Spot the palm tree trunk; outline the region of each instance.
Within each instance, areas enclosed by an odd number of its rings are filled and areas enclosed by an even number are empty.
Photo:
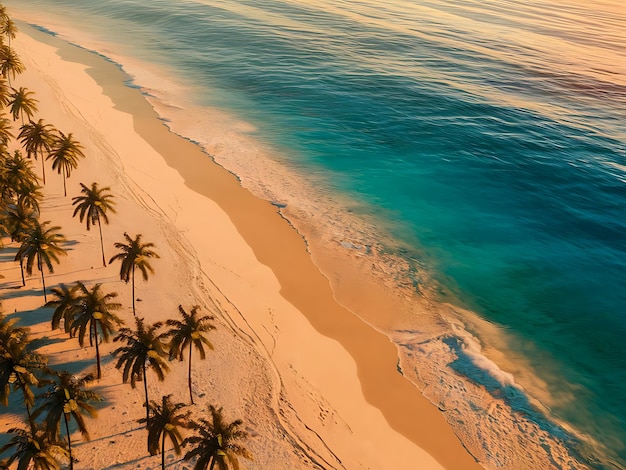
[[[40,254],[38,252],[37,256],[38,260],[38,267],[41,273],[44,296],[44,302],[47,303],[46,290],[45,281],[42,263]]]
[[[162,437],[161,453],[162,455],[162,470],[165,470],[165,432],[163,432]]]
[[[145,395],[146,420],[146,428],[148,431],[149,427],[149,416],[148,395],[147,378],[146,373],[146,369],[145,362],[142,367]],[[150,444],[149,439],[149,433],[148,436],[148,450],[150,449],[149,444]]]
[[[92,319],[93,323],[94,337],[96,353],[97,365],[97,379],[101,379],[101,366],[100,361],[99,344],[97,332],[97,322],[93,320]]]
[[[25,387],[25,385],[19,374],[16,374],[16,377],[24,396],[24,401],[27,413],[29,425],[31,430],[34,435],[34,428],[35,428],[33,419],[31,414],[30,407],[28,403],[27,398]]]
[[[34,432],[35,425],[32,416],[29,404],[26,402],[25,401],[25,405],[27,413],[29,424],[32,432],[33,430]]]
[[[41,152],[42,168],[42,172],[43,182],[44,186],[46,184],[45,169],[45,162],[43,154],[43,152]]]
[[[136,318],[135,301],[135,267],[133,264],[132,271],[132,300],[133,314]]]
[[[99,229],[101,245],[102,257],[103,267],[106,267],[105,255],[104,252],[103,241],[102,230],[99,215],[97,218]]]
[[[191,362],[192,360],[192,344],[190,341],[189,350],[189,354],[188,375],[188,385],[190,397],[190,401],[192,405],[194,404],[192,390],[192,378],[191,380],[192,366]]]
[[[25,286],[24,268],[23,267],[23,258],[20,258],[20,268],[22,280],[23,286]]]
[[[64,412],[64,420],[66,429],[68,445],[69,461],[69,470],[73,470],[73,461],[71,445],[71,441],[69,427],[68,421],[66,412],[65,414]]]
[[[67,196],[66,187],[66,174],[64,166],[62,169],[63,178],[64,188],[64,194],[65,198]]]

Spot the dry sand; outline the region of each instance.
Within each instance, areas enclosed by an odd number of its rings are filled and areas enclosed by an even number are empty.
[[[241,460],[242,468],[269,469],[325,468],[370,469],[462,469],[481,468],[466,451],[438,410],[396,371],[397,353],[393,343],[336,302],[328,281],[313,264],[303,239],[276,211],[275,207],[244,190],[235,177],[213,162],[199,147],[168,131],[138,90],[123,86],[123,73],[111,62],[23,25],[22,31],[12,43],[28,69],[13,82],[36,92],[40,107],[37,116],[66,133],[72,132],[86,149],[86,158],[68,180],[68,197],[63,197],[62,179],[48,167],[42,218],[60,226],[68,241],[68,254],[47,278],[48,287],[80,280],[89,286],[99,281],[106,292],[117,291],[124,308],[120,315],[132,326],[131,287],[119,280],[119,264],[102,268],[98,233],[72,218],[71,198],[79,193],[79,182],[111,187],[117,202],[117,212],[103,229],[107,260],[115,253],[113,245],[126,232],[154,243],[161,258],[152,262],[156,271],[147,282],[137,281],[138,315],[150,322],[176,317],[179,303],[188,309],[194,305],[215,316],[216,329],[209,336],[215,347],[204,362],[194,355],[194,415],[203,414],[208,403],[223,406],[227,419],[242,418],[251,437],[245,442],[255,461]],[[84,443],[75,432],[79,462],[75,469],[160,468],[160,457],[146,455],[146,432],[136,420],[144,416],[142,386],[135,389],[123,383],[109,352],[118,344],[104,344],[103,377],[93,388],[105,397],[96,420],[88,420],[92,440]],[[22,289],[18,264],[12,261],[17,247],[10,245],[0,252],[1,273],[5,278],[0,286],[3,310],[32,328],[32,337],[42,340],[40,350],[56,366],[78,372],[95,370],[94,348],[80,348],[76,340],[50,328],[51,309],[42,308],[41,278],[34,272]],[[175,401],[187,402],[186,362],[171,362],[171,371],[161,384],[151,374],[147,381],[152,400],[171,393]],[[19,397],[14,393],[9,410],[0,415],[0,432],[19,423]],[[170,449],[165,456],[168,468],[192,468]]]

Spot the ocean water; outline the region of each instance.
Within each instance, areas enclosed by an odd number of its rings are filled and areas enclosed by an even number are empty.
[[[316,229],[341,232],[339,246],[397,261],[387,271],[400,284],[455,310],[443,328],[428,330],[420,317],[389,333],[399,347],[403,372],[421,386],[430,399],[464,415],[446,414],[466,445],[491,468],[626,468],[626,39],[626,10],[621,1],[545,0],[392,0],[383,2],[328,0],[11,0],[2,2],[29,21],[116,60],[153,99],[155,107],[174,130],[205,145],[210,153],[221,153],[214,129],[234,129],[237,148],[219,161],[259,193],[289,207],[295,217],[332,220]],[[377,227],[379,237],[357,227]]]

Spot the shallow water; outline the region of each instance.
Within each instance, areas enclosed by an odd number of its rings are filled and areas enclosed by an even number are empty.
[[[267,198],[284,203],[299,217],[322,215],[333,222],[321,228],[344,242],[343,249],[368,245],[407,261],[400,269],[389,268],[396,281],[476,312],[485,322],[459,310],[441,330],[406,321],[391,334],[401,347],[403,372],[421,384],[434,402],[465,411],[464,419],[478,422],[493,412],[494,402],[504,410],[495,423],[480,422],[492,434],[466,437],[472,445],[489,447],[491,467],[513,468],[497,449],[506,432],[528,433],[527,424],[507,425],[525,419],[547,433],[536,452],[563,441],[575,458],[595,468],[626,467],[626,346],[626,159],[625,144],[626,74],[625,13],[619,2],[545,1],[394,1],[383,4],[367,1],[224,1],[54,0],[4,1],[8,7],[34,10],[41,24],[117,60],[156,98],[155,107],[177,130],[219,154],[221,142],[211,135],[217,125],[241,131],[228,137],[234,149],[219,160]],[[373,223],[391,238],[381,247],[365,227]],[[462,403],[466,388],[478,385],[473,404]],[[460,434],[470,433],[468,424],[450,415]],[[349,207],[334,207],[331,200],[348,201]],[[432,367],[417,364],[427,355]]]

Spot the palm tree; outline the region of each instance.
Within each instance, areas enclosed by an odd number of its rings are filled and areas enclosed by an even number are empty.
[[[4,200],[17,200],[19,194],[27,193],[39,187],[38,182],[38,178],[33,170],[31,161],[23,157],[19,150],[15,150],[13,155],[6,154],[0,161],[0,197]]]
[[[54,141],[54,126],[44,123],[43,119],[39,119],[36,123],[32,121],[22,126],[18,136],[26,151],[29,158],[33,156],[37,159],[39,152],[41,155],[43,184],[45,184],[45,164],[44,151],[50,152]]]
[[[15,318],[9,319],[0,312],[0,353],[4,353],[6,346],[12,341],[22,342],[28,335],[28,328],[15,326],[19,319]]]
[[[47,434],[52,438],[59,438],[61,417],[63,417],[67,439],[70,464],[69,469],[73,470],[73,463],[69,422],[73,418],[85,440],[91,439],[85,423],[84,416],[97,417],[97,411],[91,403],[103,400],[98,394],[85,388],[87,384],[93,380],[93,375],[89,374],[82,377],[76,376],[67,371],[56,371],[48,369],[48,373],[55,377],[55,382],[48,391],[39,396],[43,401],[33,413],[34,419],[45,412],[44,422]]]
[[[10,232],[11,240],[21,242],[32,229],[37,221],[38,215],[33,208],[27,206],[24,201],[18,201],[18,204],[8,204],[5,216],[5,224]],[[19,258],[22,282],[22,286],[25,286],[24,270],[22,257]]]
[[[52,294],[56,296],[56,300],[49,301],[44,305],[47,307],[55,307],[51,321],[51,326],[53,330],[59,328],[61,320],[64,319],[64,331],[71,334],[71,325],[77,310],[78,288],[76,284],[70,288],[64,284],[62,282],[59,286],[51,289]]]
[[[36,425],[29,431],[19,428],[8,429],[8,433],[13,435],[9,442],[0,449],[1,454],[12,448],[16,449],[6,462],[6,469],[16,460],[18,463],[18,470],[28,469],[37,470],[61,470],[61,466],[59,463],[59,457],[64,460],[68,458],[67,444],[49,436],[41,426]]]
[[[184,351],[188,348],[188,357],[189,361],[188,370],[188,384],[190,399],[190,403],[194,405],[192,390],[192,384],[191,375],[192,367],[191,363],[192,359],[192,347],[195,347],[200,354],[201,359],[204,360],[206,356],[204,346],[212,350],[214,349],[212,344],[203,333],[207,332],[215,328],[209,322],[215,318],[209,315],[200,317],[197,312],[198,306],[193,306],[189,314],[179,305],[178,309],[183,321],[169,318],[165,323],[172,328],[166,333],[170,338],[170,358],[177,357],[181,362],[183,359]]]
[[[10,140],[14,137],[12,133],[12,124],[10,120],[5,117],[4,113],[0,112],[0,146],[5,149]],[[5,106],[8,101],[8,97],[4,93],[2,89],[2,82],[0,79],[0,106]]]
[[[0,326],[2,341],[0,348],[0,401],[3,405],[8,406],[8,398],[12,390],[21,390],[29,421],[32,427],[33,419],[30,411],[34,404],[34,395],[30,386],[39,386],[39,380],[35,373],[45,367],[47,359],[41,355],[29,351],[30,342],[26,329],[12,326],[14,322],[1,317]]]
[[[0,27],[0,34],[6,35],[9,40],[8,46],[10,47],[10,40],[15,38],[18,31],[17,27],[11,18],[7,17],[1,22]]]
[[[18,55],[11,47],[4,45],[0,45],[0,74],[9,81],[9,86],[10,84],[11,75],[14,79],[16,75],[24,72],[25,68]]]
[[[10,108],[10,112],[12,115],[14,121],[21,117],[23,123],[25,114],[30,119],[37,110],[37,100],[30,96],[34,94],[34,93],[21,86],[18,90],[14,89],[10,96],[9,102]]]
[[[110,187],[98,188],[98,184],[94,182],[89,189],[84,183],[80,183],[82,195],[73,198],[72,205],[76,206],[73,214],[73,218],[78,214],[81,223],[85,218],[87,230],[90,230],[90,226],[97,223],[98,225],[100,236],[103,266],[106,267],[101,224],[102,220],[107,226],[109,221],[107,212],[115,213],[113,196],[110,192]]]
[[[243,423],[240,418],[227,425],[222,415],[222,408],[216,409],[213,405],[209,405],[209,411],[211,415],[211,421],[201,418],[198,422],[193,421],[189,424],[198,434],[185,439],[183,445],[191,444],[193,448],[182,458],[186,461],[198,457],[193,470],[200,470],[213,469],[215,465],[221,470],[228,470],[230,464],[235,469],[239,468],[237,456],[241,456],[252,461],[252,455],[247,449],[236,441],[248,437],[248,433],[240,428]]]
[[[112,352],[114,356],[120,355],[115,368],[119,369],[123,367],[123,382],[127,383],[130,379],[131,388],[135,388],[136,380],[143,380],[144,385],[147,429],[150,425],[148,392],[146,371],[148,367],[156,374],[159,381],[164,381],[165,373],[169,371],[169,367],[165,359],[167,355],[167,349],[164,340],[164,334],[156,332],[162,325],[161,321],[151,325],[145,325],[143,318],[136,318],[136,329],[122,328],[113,341],[122,341],[127,344],[118,348]]]
[[[11,241],[16,241],[21,242],[24,238],[26,234],[34,225],[38,217],[37,207],[33,207],[26,199],[18,199],[17,203],[7,203],[5,217],[7,226],[10,230]]]
[[[117,293],[113,292],[105,294],[101,291],[101,284],[97,284],[90,290],[81,282],[77,282],[76,286],[78,293],[74,318],[71,324],[71,331],[74,335],[77,331],[80,346],[83,347],[85,335],[88,328],[95,343],[97,366],[97,379],[101,379],[101,365],[100,361],[98,327],[99,325],[102,335],[102,340],[108,342],[115,326],[123,324],[123,321],[113,313],[113,310],[117,310],[121,308],[121,304],[110,301],[117,297]]]
[[[0,76],[0,105],[3,107],[7,106],[10,100],[10,96],[13,89],[9,86],[4,78]]]
[[[147,281],[148,277],[148,272],[155,273],[149,262],[149,258],[160,258],[160,256],[151,249],[155,245],[152,243],[141,243],[141,234],[136,235],[134,240],[126,233],[123,234],[128,244],[117,242],[114,246],[121,251],[110,259],[109,263],[121,259],[120,278],[127,283],[132,279],[132,301],[133,313],[136,317],[135,304],[135,267],[141,270],[144,280]]]
[[[67,196],[66,187],[66,178],[69,178],[72,170],[77,168],[78,164],[78,158],[86,157],[82,151],[83,147],[79,142],[74,139],[72,133],[66,135],[60,131],[53,139],[52,144],[47,159],[52,159],[52,169],[63,175],[64,191],[64,195]]]
[[[176,455],[181,455],[181,445],[183,441],[179,427],[188,427],[189,412],[183,414],[179,411],[188,405],[181,403],[172,404],[171,399],[172,395],[162,396],[162,403],[160,404],[154,401],[150,401],[149,411],[152,415],[148,430],[148,449],[151,455],[156,455],[159,451],[159,446],[162,457],[162,469],[165,470],[165,444],[166,436],[172,442]],[[145,417],[137,421],[141,423],[147,422]]]
[[[37,261],[37,267],[41,271],[44,297],[44,302],[47,302],[43,265],[47,266],[50,273],[54,272],[53,268],[52,261],[59,263],[58,255],[66,255],[66,250],[59,245],[65,241],[65,237],[58,232],[59,226],[48,227],[49,221],[40,223],[36,219],[33,226],[25,234],[22,243],[15,256],[15,260],[26,258],[26,273],[31,276],[35,258]]]

